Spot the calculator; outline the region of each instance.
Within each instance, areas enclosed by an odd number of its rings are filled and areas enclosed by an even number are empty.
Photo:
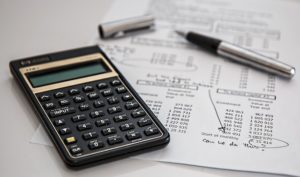
[[[39,118],[62,158],[67,165],[76,167],[97,162],[103,162],[135,153],[163,147],[170,141],[169,134],[161,123],[143,101],[121,73],[98,46],[87,47],[54,53],[17,60],[10,62],[10,68],[13,75],[27,96]]]

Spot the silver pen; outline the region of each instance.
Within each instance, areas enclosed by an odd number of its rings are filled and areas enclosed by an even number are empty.
[[[251,66],[258,69],[290,79],[294,76],[296,71],[294,67],[277,60],[268,57],[247,49],[241,47],[222,40],[206,36],[198,33],[192,32],[188,32],[176,30],[176,33],[186,38],[190,42],[205,49],[210,51],[219,55],[235,61],[241,63]]]

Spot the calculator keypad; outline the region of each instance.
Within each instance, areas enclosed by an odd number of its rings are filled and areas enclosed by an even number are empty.
[[[121,146],[130,145],[135,146],[137,141],[145,141],[162,135],[161,131],[146,112],[142,105],[138,102],[122,82],[117,77],[109,79],[78,85],[37,94],[37,96],[46,113],[47,113],[63,142],[69,151],[74,156],[81,156],[99,151],[107,150]]]

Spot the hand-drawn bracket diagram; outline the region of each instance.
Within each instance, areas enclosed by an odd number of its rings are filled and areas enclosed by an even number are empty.
[[[192,63],[193,59],[194,58],[186,58],[184,62],[176,60],[176,55],[170,55],[162,53],[153,53],[153,54],[150,59],[138,58],[126,58],[121,61],[120,64],[132,67],[140,67],[145,69],[170,71],[179,72],[189,72],[196,71],[198,67]]]
[[[187,55],[178,55],[173,53],[159,52],[161,51],[150,52],[143,55],[141,51],[140,57],[135,56],[133,59],[132,55],[139,53],[139,49],[135,49],[127,46],[115,45],[111,46],[107,45],[103,45],[101,46],[104,50],[110,57],[114,61],[122,65],[136,68],[140,68],[152,70],[168,71],[179,72],[193,72],[197,70],[198,66],[194,64],[194,57]]]
[[[198,90],[200,86],[209,88],[212,86],[208,85],[194,82],[190,79],[177,76],[158,75],[156,74],[147,74],[147,80],[143,79],[137,80],[136,83],[138,85],[152,86],[159,87],[171,88],[187,90],[192,91],[196,91]]]

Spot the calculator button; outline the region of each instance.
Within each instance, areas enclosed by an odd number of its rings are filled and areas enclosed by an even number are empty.
[[[124,124],[120,126],[120,130],[125,131],[129,130],[134,129],[134,127],[133,123],[127,123],[125,124]]]
[[[87,132],[89,133],[84,133],[82,137],[83,137],[84,140],[88,140],[91,139],[99,137],[97,136],[99,135],[95,132]]]
[[[79,107],[80,111],[85,111],[90,109],[89,104],[85,103],[86,104],[81,104]]]
[[[70,148],[70,150],[71,154],[76,155],[74,154],[78,154],[82,152],[83,152],[82,148],[78,147],[74,147]]]
[[[128,102],[125,104],[125,108],[128,110],[134,109],[139,107],[139,104],[135,101],[131,101],[133,102]]]
[[[50,103],[45,103],[44,106],[44,108],[48,110],[49,109],[55,108],[55,104],[52,102],[48,102]]]
[[[88,94],[88,98],[91,100],[98,99],[99,97],[99,95],[97,93],[93,92],[92,92]]]
[[[65,96],[66,95],[62,92],[56,92],[54,95],[55,98],[61,98]]]
[[[116,79],[116,80],[111,81],[111,85],[114,86],[120,85],[122,83],[120,81]]]
[[[111,89],[107,89],[102,91],[102,95],[106,97],[106,96],[110,96],[114,94],[113,93]]]
[[[72,89],[70,90],[69,91],[70,96],[71,95],[75,95],[80,93],[79,89]]]
[[[52,109],[49,113],[50,117],[52,117],[52,118],[60,116],[69,114],[74,113],[75,113],[75,111],[74,107],[62,107],[64,108],[60,108],[53,110]]]
[[[155,127],[151,127],[147,128],[144,132],[146,136],[155,135],[153,134],[158,134],[159,132],[159,130]]]
[[[116,133],[116,129],[114,127],[110,127],[108,128],[102,129],[102,131],[101,131],[103,135],[108,135]]]
[[[128,94],[124,95],[122,97],[123,102],[124,101],[128,101],[133,99],[132,95]]]
[[[109,125],[111,123],[109,119],[100,119],[102,120],[98,120],[95,122],[96,126],[100,127],[103,126]]]
[[[117,93],[120,93],[118,94],[123,93],[127,92],[126,88],[123,86],[118,87],[116,89]]]
[[[83,124],[79,124],[77,127],[78,130],[81,131],[89,129],[93,128],[92,127],[91,123],[85,123]]]
[[[93,104],[95,108],[97,108],[101,107],[105,105],[103,101],[101,100],[96,100],[96,102],[95,100]]]
[[[73,136],[71,137],[69,137],[65,139],[65,141],[67,144],[71,144],[76,142],[77,141],[75,137]]]
[[[131,113],[131,114],[133,118],[136,118],[141,117],[147,114],[145,112],[143,109],[137,109],[135,110]]]
[[[108,138],[107,140],[108,144],[112,145],[116,144],[121,143],[123,142],[123,138],[122,140],[121,136],[117,136],[119,135],[115,136],[109,137]]]
[[[61,106],[65,106],[70,104],[70,101],[66,99],[63,99],[59,101],[59,103]]]
[[[130,141],[130,140],[134,140],[142,137],[140,133],[138,132],[134,132],[126,134],[126,138]]]
[[[115,106],[108,108],[108,113],[111,114],[117,113],[122,111],[122,108],[119,106]]]
[[[105,83],[104,82],[97,84],[97,88],[100,89],[104,89],[108,87],[109,86]]]
[[[148,118],[142,118],[138,121],[138,125],[141,127],[148,126],[146,125],[151,125],[152,124],[152,120]]]
[[[86,120],[86,116],[83,114],[74,116],[71,118],[73,122],[77,122],[81,121]]]
[[[39,100],[42,101],[49,101],[50,100],[50,96],[48,95],[43,95],[39,97]]]
[[[93,118],[95,118],[100,117],[105,115],[103,111],[101,110],[97,110],[99,111],[94,111],[90,113],[90,117]]]
[[[125,114],[122,115],[114,116],[114,118],[113,118],[115,122],[119,122],[128,120],[128,116]]]
[[[83,89],[84,92],[90,92],[94,90],[94,88],[92,86],[88,85],[86,86],[84,86]]]
[[[80,103],[85,101],[85,98],[82,96],[75,96],[73,99],[75,103]]]
[[[107,98],[107,100],[109,104],[114,104],[119,103],[119,102],[118,98],[113,96],[114,97],[111,97]]]
[[[90,141],[88,145],[89,149],[93,150],[96,149],[104,147],[104,143],[102,141],[96,140],[92,140],[94,141]]]
[[[55,126],[60,126],[65,124],[65,120],[63,119],[57,119],[59,120],[55,120],[54,123]]]
[[[69,134],[71,133],[71,129],[66,127],[65,128],[61,128],[59,131],[60,135],[64,135]]]

